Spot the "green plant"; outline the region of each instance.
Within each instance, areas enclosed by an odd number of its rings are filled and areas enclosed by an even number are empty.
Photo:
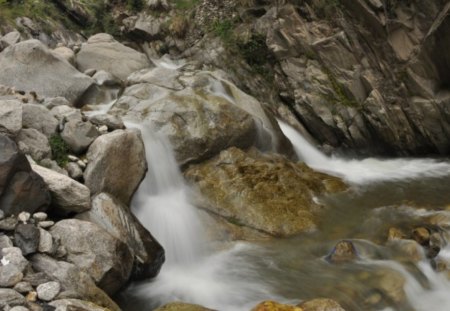
[[[130,11],[134,12],[138,12],[142,10],[144,7],[144,5],[143,0],[127,0],[127,7]]]
[[[199,1],[200,0],[173,0],[174,5],[176,9],[181,10],[188,10],[193,8]]]
[[[52,159],[56,161],[60,167],[64,167],[68,162],[68,156],[69,148],[66,142],[63,140],[59,134],[55,134],[50,137],[49,142],[52,152]]]
[[[358,103],[353,99],[348,96],[343,86],[340,84],[329,70],[325,69],[325,72],[337,97],[337,101],[341,104],[345,106],[353,107],[357,107]]]
[[[269,65],[275,63],[275,57],[266,44],[266,36],[259,34],[253,34],[250,39],[244,42],[238,42],[237,47],[240,53],[245,60],[252,68],[256,72],[260,74],[264,77],[269,81],[273,79]]]
[[[212,30],[214,34],[222,39],[224,43],[232,43],[232,42],[234,38],[233,37],[234,21],[233,21],[229,19],[225,19],[223,20],[217,20],[213,23],[212,28]]]

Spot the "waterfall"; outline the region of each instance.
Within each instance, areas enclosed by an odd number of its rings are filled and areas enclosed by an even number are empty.
[[[368,158],[360,160],[356,159],[345,159],[337,157],[329,157],[321,152],[310,143],[298,132],[293,128],[285,123],[279,121],[280,127],[287,138],[291,141],[298,156],[302,160],[309,166],[319,171],[340,177],[350,182],[359,184],[373,182],[410,179],[414,178],[441,177],[450,175],[450,163],[446,162],[429,159],[409,159],[405,158],[391,159],[386,159]]]

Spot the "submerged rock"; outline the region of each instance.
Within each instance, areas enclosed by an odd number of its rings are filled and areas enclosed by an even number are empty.
[[[303,302],[297,306],[301,307],[302,311],[345,311],[340,305],[339,303],[331,299],[323,298],[317,298],[319,299],[314,299]]]
[[[154,310],[155,311],[214,311],[214,310],[203,307],[199,305],[179,302],[174,302],[165,305]]]
[[[326,258],[329,261],[333,263],[339,263],[352,261],[357,259],[358,257],[357,251],[354,245],[351,241],[344,240],[339,242],[338,242],[331,252]]]
[[[185,177],[196,186],[205,199],[198,202],[200,206],[224,217],[229,221],[277,236],[286,236],[315,229],[317,220],[314,214],[321,206],[315,203],[314,196],[329,191],[335,192],[345,189],[345,185],[337,178],[315,172],[303,164],[293,163],[278,155],[263,155],[254,150],[248,153],[233,147],[222,152],[214,158],[201,164],[190,166],[185,172]]]
[[[252,309],[251,311],[304,311],[303,309],[297,306],[283,304],[273,301],[264,301],[259,304]]]

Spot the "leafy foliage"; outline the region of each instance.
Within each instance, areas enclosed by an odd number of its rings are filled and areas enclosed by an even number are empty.
[[[60,167],[64,167],[68,162],[68,156],[69,148],[65,141],[63,140],[59,134],[55,134],[49,139],[49,143],[52,151],[52,158],[57,162]]]

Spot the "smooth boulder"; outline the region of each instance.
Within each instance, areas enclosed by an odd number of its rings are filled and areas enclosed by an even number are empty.
[[[0,100],[0,132],[5,132],[10,135],[15,136],[19,132],[22,127],[22,103],[16,100]]]
[[[23,107],[23,117],[22,115],[23,128],[31,128],[36,130],[42,133],[49,138],[56,133],[59,122],[50,112],[45,106],[37,104],[24,104]]]
[[[61,96],[66,98],[71,104],[75,104],[80,97],[94,84],[94,80],[78,71],[65,60],[55,54],[39,41],[35,39],[21,42],[7,48],[0,54],[0,84],[11,86],[21,90],[30,91],[35,91],[39,97],[56,97]]]
[[[139,131],[133,130],[118,130],[98,137],[90,146],[87,153],[88,164],[84,173],[85,185],[90,189],[92,194],[97,194],[102,192],[111,193],[123,203],[128,204],[142,179],[144,178],[147,167],[144,145],[141,138]]]
[[[64,129],[61,134],[61,138],[66,142],[70,149],[72,151],[76,154],[80,154],[86,151],[89,146],[100,134],[96,127],[92,123],[88,121],[85,122],[81,120],[73,119],[75,120],[71,120],[64,125]]]

